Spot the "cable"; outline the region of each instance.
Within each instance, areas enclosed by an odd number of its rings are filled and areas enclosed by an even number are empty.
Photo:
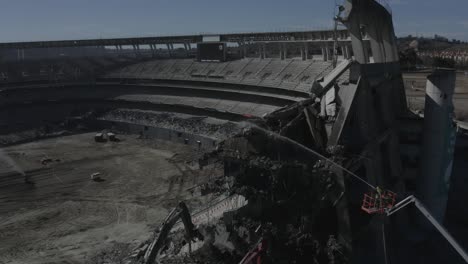
[[[329,162],[333,164],[337,167],[341,169],[345,172],[359,180],[370,187],[375,190],[377,188],[371,184],[354,173],[344,167],[320,154],[310,149],[308,149],[322,159],[324,159]]]
[[[368,186],[374,190],[377,188],[371,184],[354,173],[342,166],[328,158],[317,152],[293,140],[289,138],[272,131],[266,130],[256,125],[252,124],[249,124],[253,127],[262,131],[268,135],[269,134],[275,136],[292,144],[318,157],[323,160],[325,160],[333,164],[337,167],[341,169],[345,172],[357,179]]]

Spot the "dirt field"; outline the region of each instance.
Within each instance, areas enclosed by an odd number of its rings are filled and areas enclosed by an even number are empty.
[[[136,139],[136,136],[121,136],[122,142],[94,143],[93,134],[88,133],[34,142],[5,148],[0,159],[0,263],[96,263],[96,255],[103,251],[116,250],[113,254],[118,255],[121,251],[134,247],[151,236],[152,230],[157,227],[169,211],[181,200],[190,198],[189,208],[193,210],[202,206],[210,197],[195,197],[187,189],[202,182],[217,172],[212,170],[201,171],[185,161],[198,154],[186,146],[163,142]],[[5,158],[5,154],[17,164],[18,170],[23,170],[35,184],[24,184],[24,178]],[[90,175],[95,172],[100,172],[103,182],[90,181]]]

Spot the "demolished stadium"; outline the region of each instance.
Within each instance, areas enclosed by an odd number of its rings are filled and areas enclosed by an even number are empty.
[[[5,246],[0,246],[0,262],[38,263],[38,255],[47,262],[99,263],[411,263],[422,261],[426,263],[467,261],[465,237],[449,235],[457,226],[442,227],[447,215],[455,222],[468,219],[466,215],[452,214],[457,210],[448,205],[452,169],[456,174],[459,169],[454,161],[455,144],[467,140],[458,131],[452,114],[456,72],[438,68],[428,77],[423,115],[413,112],[408,106],[404,80],[400,69],[391,12],[374,0],[347,0],[334,19],[346,28],[324,31],[216,35],[206,42],[207,35],[122,39],[17,43],[0,43],[0,50],[6,59],[15,50],[17,57],[0,65],[0,143],[5,146],[0,174],[0,237]],[[113,50],[91,49],[106,56],[27,59],[27,55],[41,49],[78,49],[89,46],[116,46]],[[223,43],[223,56],[202,53],[208,46],[194,52],[191,45],[204,42]],[[410,209],[399,211],[402,200],[415,203],[423,213]],[[122,45],[133,45],[130,57]],[[172,44],[183,44],[185,49],[174,49]],[[150,45],[148,50],[140,49],[140,45]],[[423,254],[430,248],[433,254]]]

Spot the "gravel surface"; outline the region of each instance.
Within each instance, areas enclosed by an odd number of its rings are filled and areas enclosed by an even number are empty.
[[[0,157],[0,263],[99,263],[109,251],[114,255],[127,255],[126,252],[151,237],[153,231],[179,201],[185,200],[190,210],[197,210],[214,197],[208,195],[203,197],[189,189],[206,181],[213,175],[222,174],[222,168],[200,170],[190,162],[201,154],[187,146],[162,141],[138,139],[134,136],[118,135],[122,142],[94,143],[94,132],[37,141],[8,147],[2,150],[2,154],[9,158]],[[103,181],[91,181],[90,175],[98,171]],[[20,171],[24,171],[34,185],[25,183],[24,178]]]

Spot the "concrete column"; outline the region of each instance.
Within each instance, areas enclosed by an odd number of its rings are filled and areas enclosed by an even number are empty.
[[[304,48],[302,47],[300,47],[300,51],[301,59],[304,60],[305,60],[305,55]]]
[[[184,47],[186,54],[187,57],[189,57],[189,50],[190,44],[186,43],[184,43]]]
[[[151,56],[154,57],[155,55],[155,53],[154,44],[149,44],[149,45],[151,52]]]
[[[237,45],[238,43],[238,51],[240,58],[243,58],[244,56],[243,51],[243,47],[242,42],[238,42]]]
[[[136,53],[139,57],[141,54],[140,49],[140,45],[138,44],[134,45],[136,46]]]
[[[379,20],[374,20],[373,23],[368,25],[367,30],[368,35],[370,40],[370,44],[374,63],[382,63],[386,62],[385,50],[384,48],[381,29],[381,24]]]
[[[391,19],[389,19],[389,21],[387,25],[384,24],[382,27],[382,39],[386,57],[386,61],[389,62],[394,62],[399,60],[398,51],[396,42],[396,38],[394,34],[394,29],[393,24]]]
[[[332,58],[332,54],[330,53],[330,49],[327,44],[326,49],[326,53],[327,61],[331,60]]]
[[[260,43],[258,44],[259,46],[259,58],[262,59],[266,58],[267,57],[266,52],[266,44],[264,43]]]
[[[262,59],[263,59],[262,45],[260,42],[258,45],[259,58]]]
[[[282,61],[284,58],[283,47],[282,43],[279,43],[279,56]]]
[[[287,43],[283,43],[283,53],[284,59],[287,59],[288,57],[288,45]]]
[[[154,49],[154,53],[156,57],[158,55],[158,51],[157,44],[153,44]]]
[[[323,45],[321,48],[322,52],[323,60],[326,61],[327,61],[326,49]]]
[[[307,42],[305,43],[304,44],[305,60],[308,60],[309,58],[309,46]]]
[[[243,43],[242,41],[242,46],[244,57],[245,58],[247,58],[247,54],[248,56],[247,51],[247,46],[244,41]]]
[[[350,20],[346,21],[346,26],[349,31],[353,49],[354,55],[355,60],[359,63],[363,64],[367,64],[369,61],[369,55],[365,44],[362,38],[360,17],[358,15],[354,15],[347,18]],[[345,2],[345,7],[347,10],[351,10],[352,4],[349,0]]]
[[[169,57],[172,57],[172,46],[173,48],[172,44],[169,43],[165,45],[167,45],[167,46]]]
[[[421,162],[421,174],[419,175],[417,192],[418,196],[426,207],[441,224],[444,220],[453,162],[453,155],[456,136],[456,130],[453,121],[453,106],[452,99],[455,87],[456,73],[452,70],[437,70],[427,77],[424,119],[424,125],[423,148]]]

